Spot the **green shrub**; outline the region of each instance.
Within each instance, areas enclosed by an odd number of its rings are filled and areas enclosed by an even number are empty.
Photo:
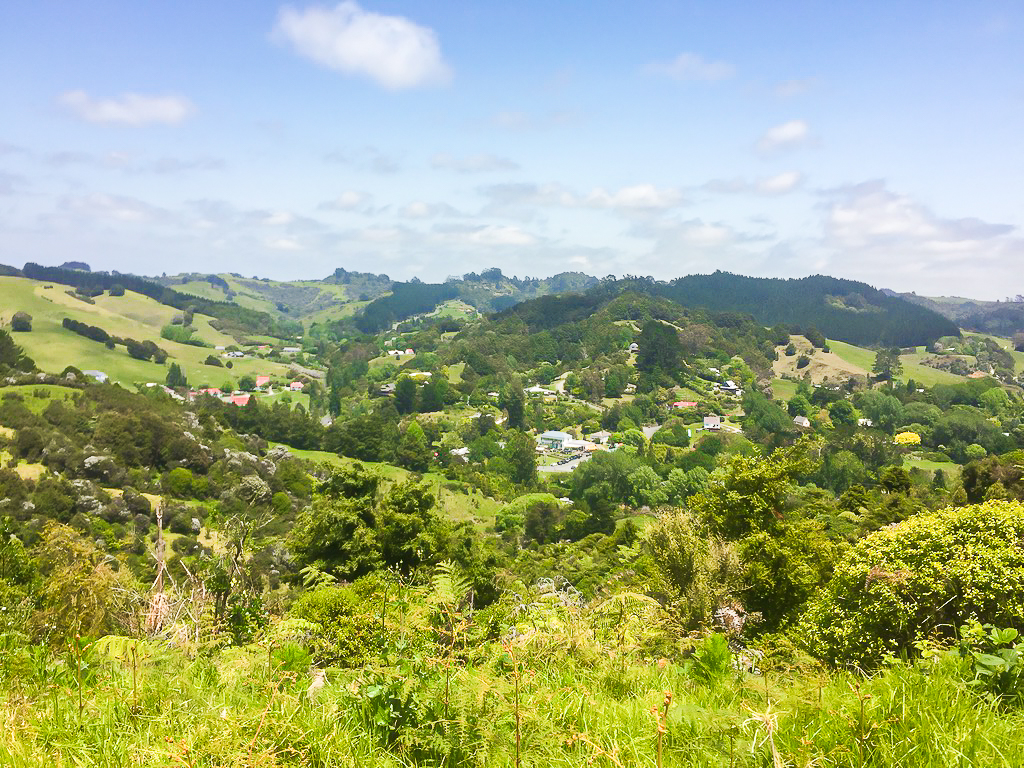
[[[310,640],[310,649],[317,662],[345,666],[359,666],[381,647],[380,616],[367,611],[374,604],[361,600],[354,590],[348,587],[326,586],[303,593],[290,609],[290,616],[312,622],[320,627],[320,631]]]
[[[915,642],[930,636],[952,636],[955,628],[971,621],[1024,630],[1024,551],[1018,543],[1024,539],[1024,506],[1019,502],[991,501],[976,505],[921,514],[871,534],[852,548],[827,587],[812,602],[801,628],[810,651],[832,664],[877,665],[887,655],[913,651]]]

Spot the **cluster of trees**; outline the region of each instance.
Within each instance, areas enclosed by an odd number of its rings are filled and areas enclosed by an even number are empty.
[[[97,326],[92,326],[72,318],[64,318],[62,322],[63,327],[85,337],[105,344],[108,348],[112,348],[116,345],[124,345],[129,355],[134,358],[142,360],[151,360],[162,365],[167,359],[167,353],[150,340],[139,341],[129,338],[122,338],[113,336]]]
[[[6,330],[0,329],[0,375],[10,371],[25,372],[32,372],[35,368],[35,364],[14,341],[10,334]]]

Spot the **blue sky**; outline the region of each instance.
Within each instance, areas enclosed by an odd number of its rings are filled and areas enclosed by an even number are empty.
[[[285,279],[324,277],[337,267],[433,280],[495,266],[515,275],[545,276],[565,270],[670,277],[719,269],[754,275],[796,277],[822,272],[899,290],[995,299],[1024,292],[1024,141],[1024,7],[1018,2],[926,3],[500,2],[354,2],[288,5],[258,1],[145,3],[98,0],[88,4],[49,2],[7,4],[0,27],[0,263],[87,261],[95,268],[137,272],[226,271]]]

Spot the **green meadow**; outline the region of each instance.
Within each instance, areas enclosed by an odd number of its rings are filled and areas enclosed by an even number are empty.
[[[165,381],[169,364],[176,362],[181,366],[192,386],[208,385],[218,387],[229,380],[236,383],[241,376],[264,374],[287,378],[289,369],[287,365],[249,357],[233,360],[232,368],[210,366],[203,363],[209,355],[221,356],[214,346],[235,344],[234,338],[213,328],[207,316],[196,314],[194,318],[195,336],[211,346],[201,347],[161,339],[160,331],[180,311],[128,290],[122,297],[99,296],[90,304],[68,295],[65,287],[17,277],[0,277],[0,322],[7,323],[15,312],[24,311],[32,316],[32,331],[14,334],[16,341],[44,372],[58,373],[71,365],[83,370],[101,370],[113,381],[131,386],[140,383]],[[112,349],[65,329],[61,323],[66,316],[99,327],[115,336],[152,341],[168,353],[168,362],[162,365],[130,357],[123,346]]]

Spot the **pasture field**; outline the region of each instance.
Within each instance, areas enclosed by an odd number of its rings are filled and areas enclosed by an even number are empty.
[[[924,365],[920,362],[929,354],[920,346],[915,353],[899,356],[903,367],[902,380],[912,379],[916,382],[929,387],[938,384],[946,384],[964,381],[964,377]],[[875,357],[876,351],[839,341],[828,340],[828,344],[833,354],[839,357],[851,366],[856,367],[862,376],[870,373]]]
[[[100,370],[107,374],[111,381],[130,386],[148,382],[164,382],[170,364],[175,361],[182,367],[191,386],[220,386],[228,380],[236,383],[241,376],[263,374],[287,377],[289,369],[287,365],[250,357],[232,360],[232,369],[206,365],[204,361],[210,355],[221,355],[213,346],[235,344],[234,338],[211,327],[209,316],[196,314],[194,318],[195,336],[212,346],[200,347],[162,339],[159,332],[180,311],[128,290],[123,297],[99,296],[90,304],[68,295],[64,286],[16,277],[0,277],[0,323],[7,323],[16,311],[24,311],[32,315],[32,331],[14,334],[15,340],[44,372],[59,373],[71,365],[83,370]],[[122,345],[109,350],[104,344],[86,338],[63,328],[62,323],[65,316],[101,328],[112,335],[144,341],[151,340],[168,353],[168,361],[162,364],[131,358]]]

